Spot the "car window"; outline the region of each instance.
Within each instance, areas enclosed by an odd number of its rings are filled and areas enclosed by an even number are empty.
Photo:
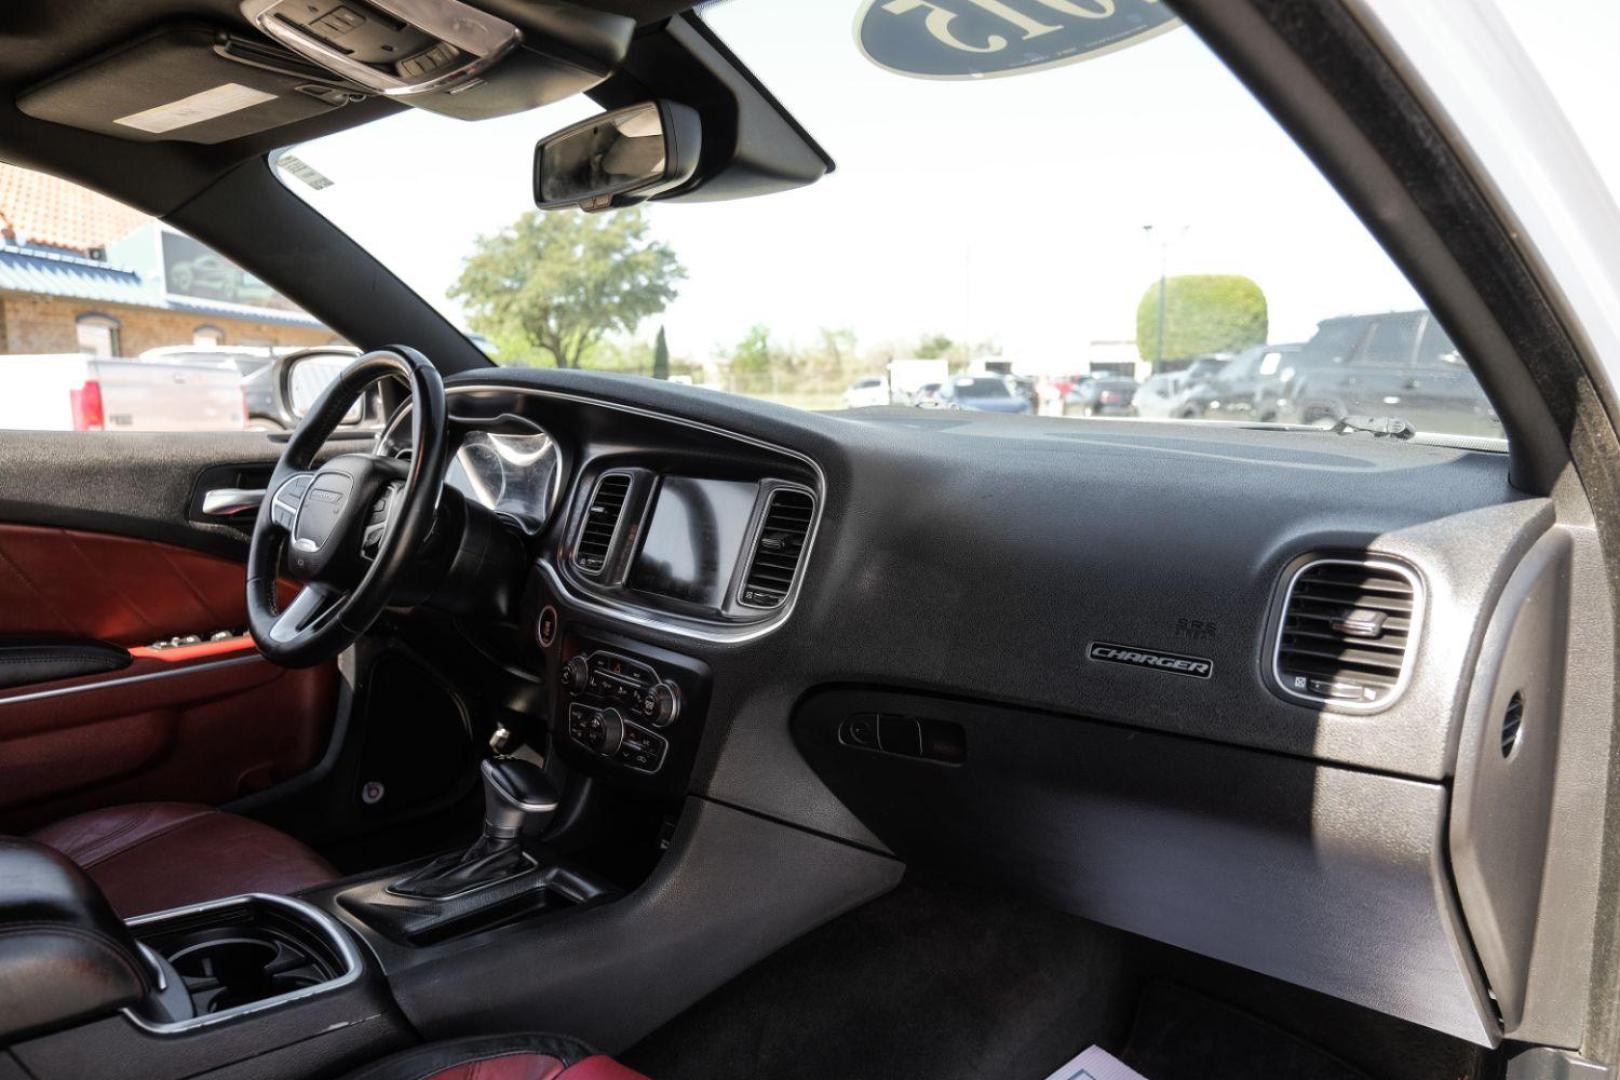
[[[999,379],[989,378],[957,379],[953,384],[956,395],[963,398],[1010,398],[1011,393],[1005,382]]]
[[[1336,319],[1323,323],[1307,343],[1304,351],[1311,361],[1342,362],[1352,356],[1370,329],[1368,321]]]
[[[1377,366],[1406,368],[1413,366],[1419,321],[1414,318],[1387,318],[1374,320],[1354,359],[1355,363]]]
[[[271,348],[337,344],[333,332],[261,281],[188,236],[140,212],[53,176],[0,164],[0,428],[96,431],[214,431],[280,429],[293,421],[278,412],[268,379],[243,380],[271,363]]]
[[[1319,373],[1352,353],[1375,315],[1423,311],[1417,293],[1308,159],[1168,5],[1038,3],[731,0],[701,7],[703,19],[837,165],[813,185],[737,200],[655,201],[597,214],[535,210],[530,182],[535,141],[599,111],[583,98],[475,125],[416,109],[291,147],[272,157],[281,182],[357,240],[503,364],[612,370],[671,379],[814,410],[942,404],[920,388],[956,377],[1019,376],[1019,387],[944,393],[946,407],[1025,400],[1030,423],[1078,414],[1065,408],[1077,375],[1125,376],[1138,385],[1163,374],[1200,384],[1245,350],[1306,342]],[[1300,402],[1291,379],[1246,414],[1222,408],[1218,419],[1289,425],[1333,411],[1341,397]],[[1481,398],[1424,410],[1420,433],[1501,436]],[[1373,358],[1392,367],[1416,362],[1411,324],[1373,342]],[[1204,420],[1192,406],[1153,413],[1158,423]],[[400,146],[429,148],[405,171],[395,167]],[[1268,356],[1255,371],[1282,375],[1297,362]],[[1111,411],[1107,423],[1146,416],[1140,404]],[[406,215],[432,228],[400,228]]]

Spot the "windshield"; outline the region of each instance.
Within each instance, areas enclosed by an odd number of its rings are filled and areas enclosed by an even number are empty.
[[[1025,32],[1024,57],[1059,33],[995,24],[989,3],[731,2],[705,7],[703,17],[838,164],[809,187],[735,202],[657,202],[600,214],[535,210],[530,177],[535,140],[598,112],[584,97],[499,120],[469,123],[414,110],[288,149],[277,160],[284,183],[360,242],[503,364],[593,368],[667,378],[809,409],[959,408],[1015,397],[1034,416],[1090,415],[1071,393],[1085,376],[1156,384],[1107,418],[1330,425],[1345,414],[1403,418],[1422,434],[1501,437],[1497,416],[1448,339],[1441,363],[1424,340],[1440,332],[1401,273],[1290,139],[1190,30],[1171,20],[1121,45],[1080,58],[1058,55],[983,79],[901,71],[873,32],[984,57]],[[1092,6],[1041,1],[1039,26],[1061,27]],[[1218,378],[1227,389],[1212,410],[1202,386]],[[1145,0],[1120,0],[1095,10],[1142,11]],[[398,169],[399,147],[416,147],[409,169]],[[1240,381],[1231,358],[1253,349]],[[1298,355],[1255,347],[1303,343]]]

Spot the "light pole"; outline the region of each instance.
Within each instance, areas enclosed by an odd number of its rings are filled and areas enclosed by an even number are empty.
[[[1161,370],[1164,358],[1164,347],[1166,312],[1167,274],[1167,260],[1170,241],[1168,236],[1160,234],[1159,246],[1160,258],[1160,272],[1158,282],[1155,355],[1154,370],[1156,374]],[[1151,242],[1155,232],[1155,225],[1149,224],[1143,227],[1144,234]],[[1184,225],[1180,231],[1184,235],[1188,228]]]

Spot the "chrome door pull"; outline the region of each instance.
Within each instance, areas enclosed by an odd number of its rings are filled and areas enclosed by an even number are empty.
[[[257,510],[263,501],[266,493],[264,489],[222,488],[208,491],[203,496],[201,508],[203,514],[210,516],[230,517]]]

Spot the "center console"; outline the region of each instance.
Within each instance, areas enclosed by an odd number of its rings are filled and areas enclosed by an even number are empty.
[[[325,911],[299,899],[249,893],[121,921],[83,870],[50,848],[29,841],[0,838],[0,1037],[0,1076],[55,1080],[141,1077],[145,1080],[176,1080],[203,1075],[299,1076],[339,1072],[406,1046],[414,1039],[374,964],[369,966],[353,936]]]

